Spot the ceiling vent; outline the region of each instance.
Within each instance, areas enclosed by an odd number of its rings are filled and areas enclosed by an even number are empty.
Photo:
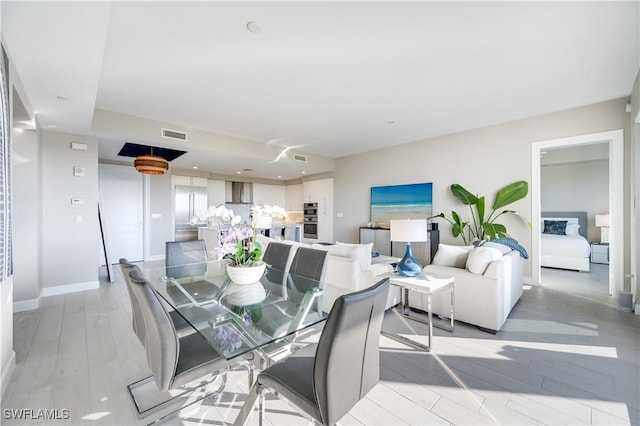
[[[303,162],[307,162],[307,157],[303,155],[298,154],[294,154],[293,159],[294,161]]]
[[[183,141],[187,141],[187,133],[173,130],[166,129],[162,129],[162,136],[166,138],[175,139]]]

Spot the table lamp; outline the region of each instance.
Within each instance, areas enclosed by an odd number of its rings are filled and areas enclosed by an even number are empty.
[[[603,214],[601,215],[595,215],[595,223],[596,227],[601,227],[601,244],[607,244],[610,242],[609,238],[610,214]]]
[[[412,277],[418,276],[422,271],[422,267],[413,256],[411,246],[411,242],[423,242],[428,240],[428,235],[426,219],[409,219],[405,220],[390,220],[390,237],[391,241],[395,241],[406,242],[406,252],[404,256],[397,266],[397,271],[401,276]]]

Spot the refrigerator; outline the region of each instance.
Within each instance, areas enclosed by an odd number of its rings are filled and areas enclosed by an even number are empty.
[[[182,241],[197,240],[198,236],[197,227],[207,226],[207,221],[199,222],[191,226],[191,218],[198,213],[202,213],[206,211],[208,207],[207,198],[207,187],[201,187],[187,186],[181,185],[175,185],[175,241]]]

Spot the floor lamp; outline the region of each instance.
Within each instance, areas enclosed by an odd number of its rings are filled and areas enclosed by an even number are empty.
[[[391,241],[395,241],[406,242],[406,251],[404,256],[397,266],[397,271],[401,276],[412,277],[418,276],[422,271],[422,265],[414,258],[411,247],[411,242],[423,242],[428,240],[427,224],[426,219],[409,219],[405,220],[390,220],[390,237]]]

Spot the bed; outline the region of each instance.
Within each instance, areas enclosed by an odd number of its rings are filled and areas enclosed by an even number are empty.
[[[590,268],[590,245],[586,237],[588,228],[587,212],[543,212],[541,219],[541,266],[589,272]],[[566,229],[562,234],[562,223],[557,223],[566,221]],[[556,233],[545,233],[545,221],[548,221],[547,231]]]

